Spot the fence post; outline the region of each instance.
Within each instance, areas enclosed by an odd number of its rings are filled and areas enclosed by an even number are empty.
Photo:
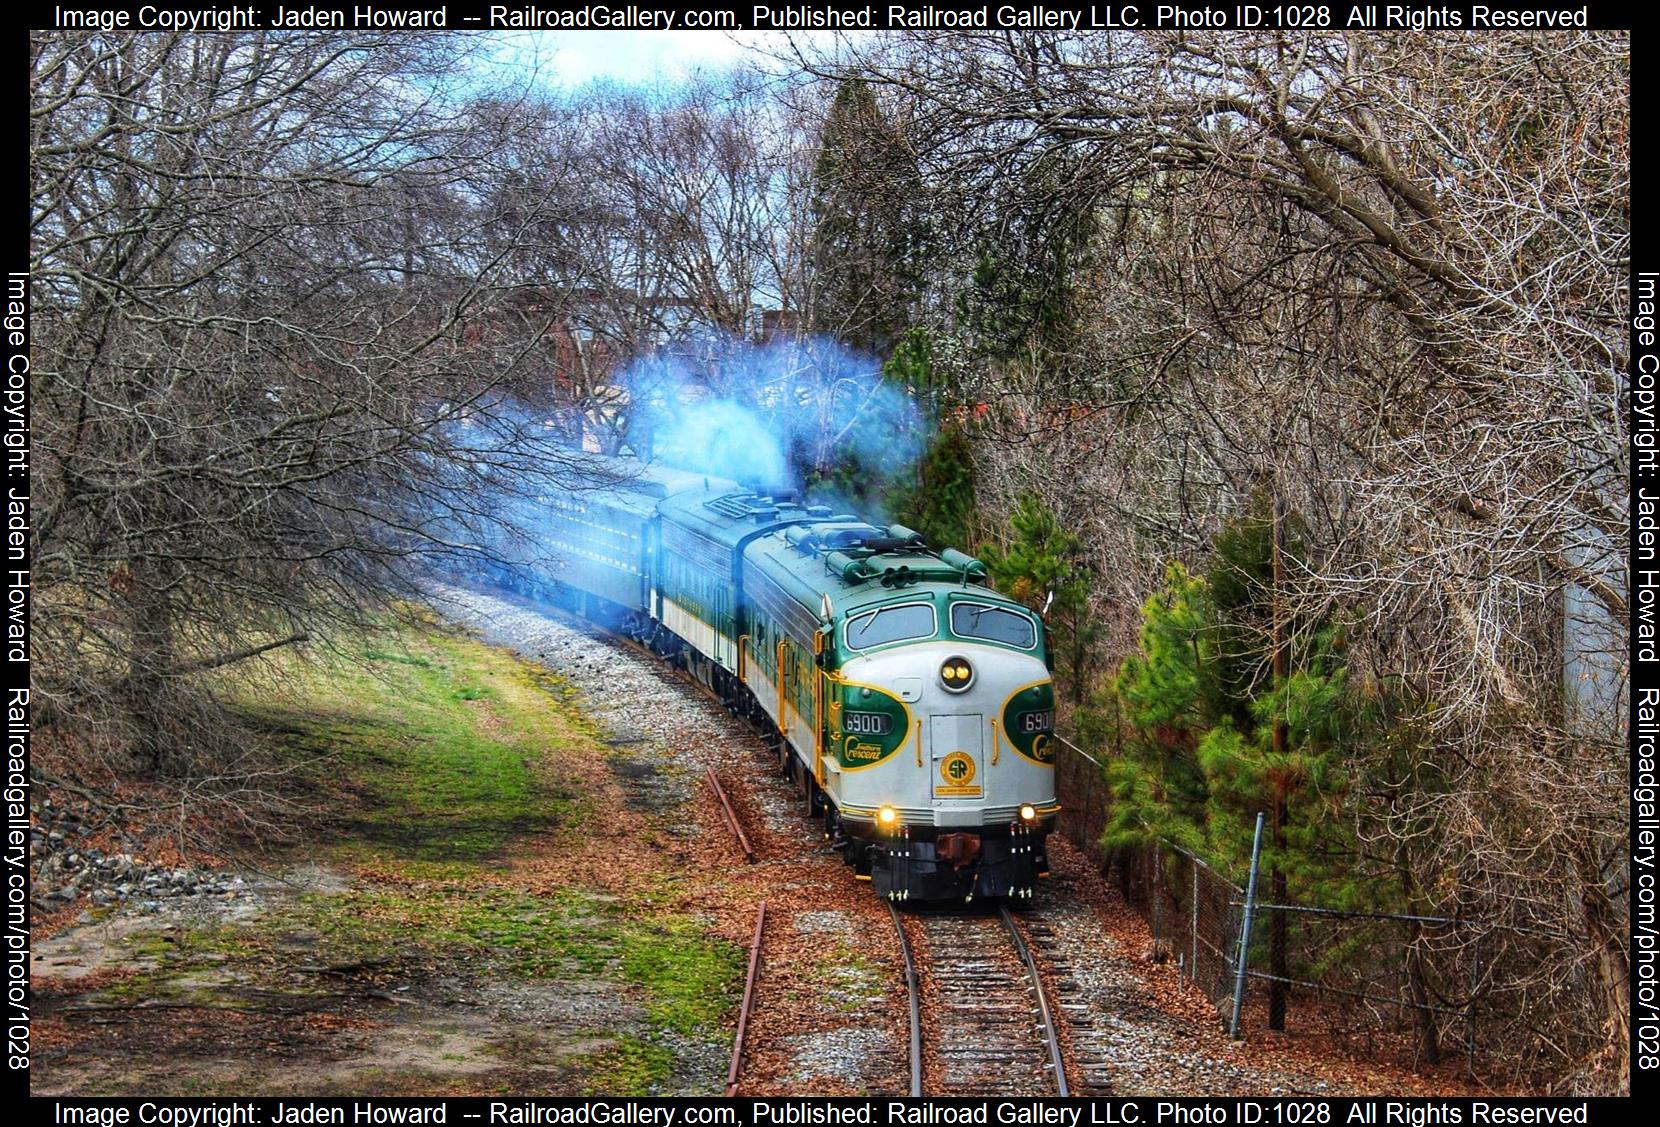
[[[1247,971],[1247,962],[1253,917],[1255,891],[1258,873],[1262,835],[1265,817],[1263,812],[1259,812],[1256,821],[1251,862],[1245,899],[1238,954],[1234,997],[1229,1032],[1231,1038],[1239,1040],[1241,1016]]]
[[[1197,983],[1198,940],[1200,869],[1198,858],[1194,857],[1191,861],[1192,875],[1191,912],[1191,948],[1189,976],[1191,982]]]
[[[1152,895],[1152,917],[1151,928],[1155,952],[1159,952],[1159,944],[1162,939],[1163,907],[1162,864],[1162,841],[1155,839],[1152,846],[1153,858],[1151,887]]]
[[[1085,818],[1086,834],[1093,830],[1096,810],[1094,795],[1095,779],[1096,772],[1090,769],[1084,769],[1079,762],[1076,767],[1084,772],[1086,784],[1085,789]],[[1091,833],[1087,840],[1097,840],[1100,835]]]

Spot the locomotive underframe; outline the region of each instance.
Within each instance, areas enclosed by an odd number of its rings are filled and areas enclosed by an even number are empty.
[[[1006,827],[985,827],[981,832],[941,831],[928,827],[902,827],[901,833],[869,848],[871,863],[870,874],[876,893],[896,899],[967,899],[1001,896],[1027,900],[1033,895],[1038,877],[1048,871],[1042,832],[1017,825]],[[962,839],[972,840],[972,847],[964,850]]]

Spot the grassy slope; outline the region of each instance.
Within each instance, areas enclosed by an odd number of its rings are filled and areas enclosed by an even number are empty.
[[[302,962],[415,970],[415,978],[460,974],[480,987],[593,981],[625,999],[613,1022],[594,1021],[581,1028],[504,1031],[500,1052],[529,1034],[544,1055],[551,1037],[584,1046],[570,1069],[574,1091],[647,1094],[671,1085],[677,1047],[723,1039],[719,1021],[735,999],[742,954],[656,893],[672,875],[645,867],[638,877],[639,896],[618,896],[586,881],[590,829],[615,814],[616,795],[605,791],[604,747],[559,678],[503,652],[435,630],[403,636],[398,647],[364,648],[290,670],[285,690],[243,694],[249,716],[291,752],[324,802],[315,841],[299,851],[347,874],[349,888],[278,901],[253,923],[205,923],[163,941],[142,933],[131,940],[135,954],[166,954],[162,968],[112,985],[108,997],[199,997],[200,960],[211,959],[268,988],[292,989],[292,936],[311,937]],[[527,858],[553,859],[558,876],[550,879],[524,867]],[[404,1077],[392,1086],[420,1088],[420,1077]],[[497,1087],[510,1091],[515,1081],[504,1071]]]

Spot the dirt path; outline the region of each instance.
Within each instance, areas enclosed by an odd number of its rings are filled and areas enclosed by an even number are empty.
[[[601,1093],[711,1094],[723,1085],[730,1034],[724,1027],[742,964],[741,933],[704,908],[714,886],[698,862],[706,819],[684,766],[649,745],[618,741],[591,717],[580,690],[546,669],[463,639],[434,635],[359,657],[365,672],[332,668],[304,687],[298,709],[275,709],[308,749],[325,749],[312,781],[328,793],[330,811],[313,841],[273,875],[247,874],[236,896],[188,895],[101,907],[78,901],[68,925],[36,945],[37,1052],[34,1093]],[[708,734],[693,715],[662,730],[662,742],[694,747]]]

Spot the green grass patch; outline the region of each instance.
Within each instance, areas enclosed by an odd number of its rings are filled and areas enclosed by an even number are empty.
[[[388,662],[405,664],[423,668],[430,667],[431,662],[425,658],[405,653],[396,653],[375,649],[367,649],[361,655],[365,661],[376,662]]]
[[[851,1014],[861,1012],[879,1003],[886,995],[883,972],[873,965],[865,953],[846,940],[838,940],[834,956],[820,963],[819,977],[823,985],[822,994],[841,1012]]]
[[[590,977],[616,981],[644,1014],[647,1031],[705,1037],[720,1036],[720,1019],[734,1003],[742,980],[743,950],[707,935],[698,921],[682,916],[642,917],[630,915],[615,902],[568,888],[546,897],[467,881],[406,889],[379,887],[303,895],[271,913],[257,930],[221,923],[133,935],[126,942],[133,954],[157,960],[161,965],[106,987],[102,996],[113,1001],[187,997],[200,991],[183,986],[186,975],[223,964],[234,975],[301,961],[317,966],[383,960],[387,971],[462,957],[475,974],[516,976],[530,981]],[[595,1090],[613,1093],[645,1092],[668,1075],[671,1051],[651,1042],[627,1038],[595,1058],[606,1080]],[[302,993],[325,985],[287,981],[284,991]]]
[[[646,919],[624,916],[615,904],[569,889],[547,898],[506,889],[454,885],[417,891],[362,890],[302,897],[296,923],[326,935],[330,947],[358,957],[384,956],[410,948],[488,959],[500,971],[534,979],[580,974],[614,978],[637,988],[651,1026],[687,1034],[712,1031],[735,1000],[744,953],[732,944],[707,936],[696,922],[681,916]]]
[[[323,757],[318,782],[343,783],[359,797],[358,809],[345,814],[346,830],[389,861],[472,862],[499,855],[513,838],[579,824],[583,816],[577,796],[548,787],[535,768],[539,759],[590,734],[573,697],[547,684],[547,675],[510,655],[457,636],[434,631],[404,635],[401,649],[365,648],[352,657],[335,652],[309,664],[292,664],[293,690],[275,705],[267,698],[246,710],[273,737],[303,755]]]
[[[622,936],[621,969],[626,980],[644,987],[652,997],[648,1011],[654,1023],[686,1034],[713,1028],[733,1001],[733,988],[743,970],[743,952],[729,943],[710,940],[691,920],[671,919],[659,927],[627,929]]]
[[[220,923],[181,928],[166,932],[142,932],[131,935],[125,942],[126,948],[136,956],[168,961],[188,962],[209,956],[242,957],[252,954],[258,949],[258,940],[246,929]]]
[[[624,1035],[612,1046],[585,1061],[586,1082],[584,1088],[584,1095],[633,1096],[647,1096],[657,1094],[662,1083],[670,1078],[674,1061],[673,1053],[667,1047],[646,1041],[632,1035]]]
[[[107,1003],[125,1003],[147,1001],[167,1001],[178,1000],[184,997],[184,992],[173,980],[184,972],[182,968],[142,971],[107,984],[98,991],[98,997]]]
[[[156,936],[141,939],[139,952],[162,960],[157,978],[175,978],[194,964],[219,960],[256,979],[299,958],[324,967],[371,960],[370,977],[407,977],[418,968],[445,966],[465,976],[550,981],[587,977],[609,981],[630,1004],[619,1009],[613,1043],[584,1061],[592,1091],[615,1094],[655,1092],[671,1077],[677,1039],[721,1037],[720,1020],[737,1001],[745,955],[739,947],[706,934],[706,925],[676,912],[682,873],[643,873],[640,891],[628,904],[578,886],[543,895],[504,886],[495,871],[519,849],[590,849],[585,828],[597,815],[574,785],[560,783],[559,756],[603,756],[599,728],[569,684],[553,673],[457,635],[435,629],[405,632],[383,646],[343,646],[308,663],[289,661],[286,693],[249,700],[244,709],[275,743],[291,749],[320,793],[341,804],[326,845],[330,861],[359,869],[357,888],[302,894],[270,908],[258,927],[231,935],[207,927],[181,936],[177,948]],[[294,989],[293,976],[269,981]]]

